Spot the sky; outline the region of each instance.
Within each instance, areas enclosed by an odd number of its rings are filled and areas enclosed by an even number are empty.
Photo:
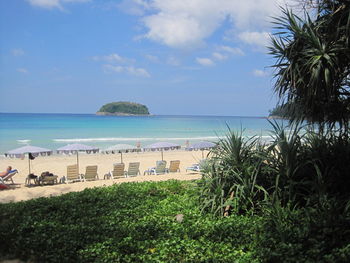
[[[272,29],[271,19],[280,13],[279,6],[290,4],[292,0],[120,0],[0,0],[0,112],[57,113],[95,113],[103,104],[115,101],[130,101],[146,104],[152,114],[177,115],[264,116],[275,106],[277,99],[272,90],[274,82],[271,66],[274,62],[273,58],[267,54],[267,47]]]

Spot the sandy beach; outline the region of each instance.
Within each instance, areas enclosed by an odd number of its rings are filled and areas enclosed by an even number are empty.
[[[111,180],[104,180],[104,175],[113,169],[113,163],[120,163],[120,154],[79,154],[79,161],[80,173],[85,173],[85,167],[88,165],[98,165],[98,173],[100,180],[87,182],[78,182],[67,184],[63,184],[25,187],[25,180],[28,173],[28,156],[23,159],[11,158],[0,158],[0,167],[1,171],[5,170],[7,166],[11,166],[20,172],[13,177],[15,185],[11,185],[11,189],[0,191],[0,202],[2,203],[22,201],[40,197],[47,197],[59,195],[70,192],[81,191],[87,188],[108,186],[115,183],[130,182],[155,181],[160,181],[173,179],[182,180],[191,180],[200,178],[200,174],[191,172],[186,172],[186,167],[198,162],[202,157],[202,151],[188,151],[178,150],[176,151],[168,151],[164,152],[164,158],[167,162],[167,168],[171,160],[180,160],[180,172],[161,175],[143,175],[144,171],[151,167],[154,167],[156,161],[161,159],[161,152],[152,152],[130,153],[123,154],[123,161],[127,169],[128,162],[140,162],[140,169],[141,175],[136,177]],[[66,175],[67,165],[76,164],[76,155],[55,155],[44,157],[40,156],[31,161],[31,172],[39,176],[44,171],[48,171],[56,175],[60,178]]]

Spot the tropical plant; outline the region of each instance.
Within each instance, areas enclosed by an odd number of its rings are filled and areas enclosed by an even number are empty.
[[[350,134],[348,133],[336,134],[330,131],[329,131],[322,135],[315,131],[309,130],[305,137],[304,158],[310,160],[308,171],[314,171],[311,173],[310,172],[307,180],[313,181],[309,184],[310,190],[314,195],[314,197],[320,198],[320,200],[326,196],[330,196],[337,197],[338,200],[349,200],[349,195],[350,179],[348,175],[350,168]],[[315,175],[310,178],[310,174]]]
[[[268,147],[265,153],[266,155],[265,160],[266,158],[270,173],[269,177],[271,181],[270,180],[269,192],[272,193],[272,201],[280,200],[285,204],[289,202],[295,203],[298,199],[298,195],[302,192],[301,189],[306,184],[300,175],[300,171],[304,168],[308,161],[307,159],[301,157],[302,148],[303,146],[302,141],[304,134],[302,125],[298,124],[293,124],[285,128],[282,124],[276,122],[270,122],[273,128],[271,135],[273,139],[272,143]]]
[[[219,215],[227,214],[230,209],[236,212],[242,212],[253,211],[258,207],[260,202],[266,198],[266,190],[257,183],[258,178],[264,166],[258,152],[257,147],[259,147],[257,138],[252,138],[247,140],[243,137],[242,132],[238,133],[228,128],[228,132],[225,138],[220,139],[217,146],[210,153],[212,157],[211,162],[210,169],[203,173],[202,183],[201,181],[202,190],[200,199],[202,203],[202,211],[208,211],[214,214]]]
[[[305,12],[305,19],[301,18],[288,9],[282,9],[284,16],[275,19],[276,32],[272,38],[272,44],[270,48],[270,53],[277,61],[273,66],[276,70],[276,81],[274,89],[282,104],[289,103],[290,107],[291,120],[306,120],[319,125],[320,129],[338,127],[341,131],[348,130],[350,114],[350,84],[349,80],[350,68],[350,1],[325,1],[317,1],[316,15],[312,16]]]

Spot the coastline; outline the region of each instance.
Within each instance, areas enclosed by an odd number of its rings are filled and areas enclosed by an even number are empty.
[[[98,116],[154,116],[151,114],[133,114],[118,112],[113,113],[107,112],[96,112],[95,115]]]

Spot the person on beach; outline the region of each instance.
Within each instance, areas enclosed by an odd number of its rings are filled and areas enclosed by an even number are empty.
[[[12,168],[11,166],[8,166],[5,172],[1,172],[0,175],[1,178],[6,176],[7,175],[11,172]],[[9,188],[2,180],[0,183],[0,190],[7,189]]]
[[[5,172],[1,172],[0,175],[0,177],[3,177],[7,175],[11,172],[12,168],[11,166],[8,166]]]

